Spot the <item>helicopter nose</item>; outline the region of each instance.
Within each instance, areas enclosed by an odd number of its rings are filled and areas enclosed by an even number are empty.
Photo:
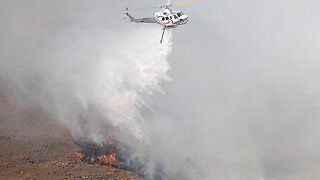
[[[181,17],[181,20],[185,21],[188,20],[188,16],[184,15]]]
[[[180,21],[184,24],[188,22],[188,16],[185,15],[181,16],[181,17]]]

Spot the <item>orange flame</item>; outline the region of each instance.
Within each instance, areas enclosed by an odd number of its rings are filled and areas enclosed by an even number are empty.
[[[75,156],[81,159],[83,159],[85,155],[83,154],[85,153],[79,152],[75,152]]]
[[[116,153],[110,153],[112,154],[98,156],[97,158],[102,162],[107,163],[105,164],[110,164],[110,165],[115,163],[117,161],[116,157]]]

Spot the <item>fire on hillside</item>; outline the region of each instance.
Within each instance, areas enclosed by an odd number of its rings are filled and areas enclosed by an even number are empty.
[[[73,141],[81,148],[81,151],[75,152],[75,156],[82,160],[84,162],[91,164],[96,164],[110,166],[120,169],[122,169],[137,173],[145,179],[163,180],[167,180],[168,178],[163,171],[158,167],[155,172],[151,176],[148,172],[147,174],[146,161],[144,162],[138,159],[130,158],[133,153],[129,147],[124,145],[110,137],[104,143],[99,145],[91,142],[80,140],[78,139]]]

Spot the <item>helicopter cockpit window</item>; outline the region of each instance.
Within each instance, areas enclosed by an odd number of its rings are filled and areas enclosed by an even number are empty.
[[[162,21],[165,21],[165,19],[166,18],[162,17]]]
[[[164,19],[169,20],[169,17],[167,17]]]
[[[179,12],[177,13],[178,17],[181,17],[183,15],[181,14],[183,13]]]

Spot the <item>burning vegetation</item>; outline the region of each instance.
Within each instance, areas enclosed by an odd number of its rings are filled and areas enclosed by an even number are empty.
[[[107,141],[102,145],[97,145],[93,143],[89,143],[84,141],[76,140],[75,143],[82,148],[82,151],[76,152],[75,151],[75,156],[81,159],[81,160],[90,164],[94,164],[109,165],[113,166],[120,167],[124,164],[123,163],[117,159],[117,154],[119,154],[120,150],[118,143],[114,141],[110,136]]]
[[[90,164],[94,164],[110,166],[120,169],[122,169],[133,172],[138,174],[145,179],[164,180],[168,179],[161,169],[159,168],[151,175],[147,173],[146,164],[140,160],[129,158],[133,153],[129,147],[124,145],[110,137],[109,137],[106,142],[100,145],[93,143],[81,140],[77,140],[73,141],[81,148],[81,151],[75,152],[75,156],[82,160],[82,161]]]

